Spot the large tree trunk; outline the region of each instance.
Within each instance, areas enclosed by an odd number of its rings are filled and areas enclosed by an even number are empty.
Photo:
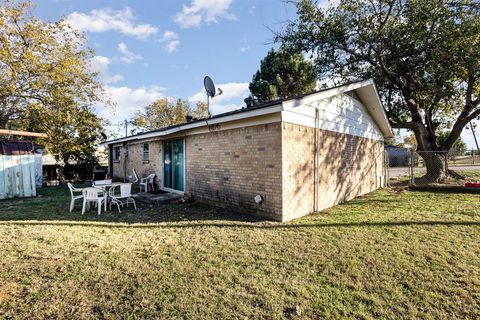
[[[419,126],[414,131],[417,142],[417,153],[424,161],[426,170],[425,175],[414,180],[416,184],[423,185],[442,182],[447,178],[448,174],[447,159],[446,160],[447,151],[439,150],[436,143],[436,137],[434,133],[428,131],[424,126]]]
[[[436,183],[442,182],[446,179],[448,174],[447,172],[446,153],[430,151],[426,152],[419,151],[418,154],[423,159],[425,163],[426,171],[425,175],[419,178],[415,179],[415,183],[421,185]]]

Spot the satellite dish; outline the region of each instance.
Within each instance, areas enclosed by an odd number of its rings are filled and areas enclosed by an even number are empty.
[[[216,93],[216,89],[212,79],[208,76],[205,76],[204,81],[204,86],[208,97],[214,97]]]
[[[205,76],[204,81],[204,85],[207,95],[207,109],[209,117],[211,117],[211,115],[209,105],[209,99],[222,94],[223,92],[219,87],[218,89],[219,93],[217,95],[216,93],[216,89],[212,79],[208,76]]]

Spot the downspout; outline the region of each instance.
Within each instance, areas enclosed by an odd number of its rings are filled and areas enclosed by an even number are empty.
[[[124,155],[124,182],[127,182],[127,161],[128,155],[127,146],[127,142],[125,142],[123,143]]]
[[[313,201],[314,207],[314,212],[318,212],[318,182],[319,178],[318,169],[319,164],[318,153],[318,148],[319,132],[318,134],[319,128],[319,112],[318,108],[315,108],[315,116],[314,149],[314,199],[314,203]]]
[[[113,177],[113,146],[111,143],[109,146],[108,144],[109,150],[109,158],[108,167],[109,167],[108,171],[109,171],[108,173],[110,177]]]

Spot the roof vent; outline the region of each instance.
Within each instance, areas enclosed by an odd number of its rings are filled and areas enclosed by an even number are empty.
[[[246,98],[245,97],[244,101],[246,105],[247,109],[248,108],[255,106],[257,103],[257,99],[251,96],[250,96]]]
[[[193,120],[193,116],[191,115],[187,115],[186,118],[187,123],[191,122]]]

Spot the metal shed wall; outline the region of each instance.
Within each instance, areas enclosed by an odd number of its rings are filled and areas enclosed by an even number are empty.
[[[19,197],[29,197],[36,196],[35,175],[35,161],[32,142],[24,141],[0,141],[0,199]]]

